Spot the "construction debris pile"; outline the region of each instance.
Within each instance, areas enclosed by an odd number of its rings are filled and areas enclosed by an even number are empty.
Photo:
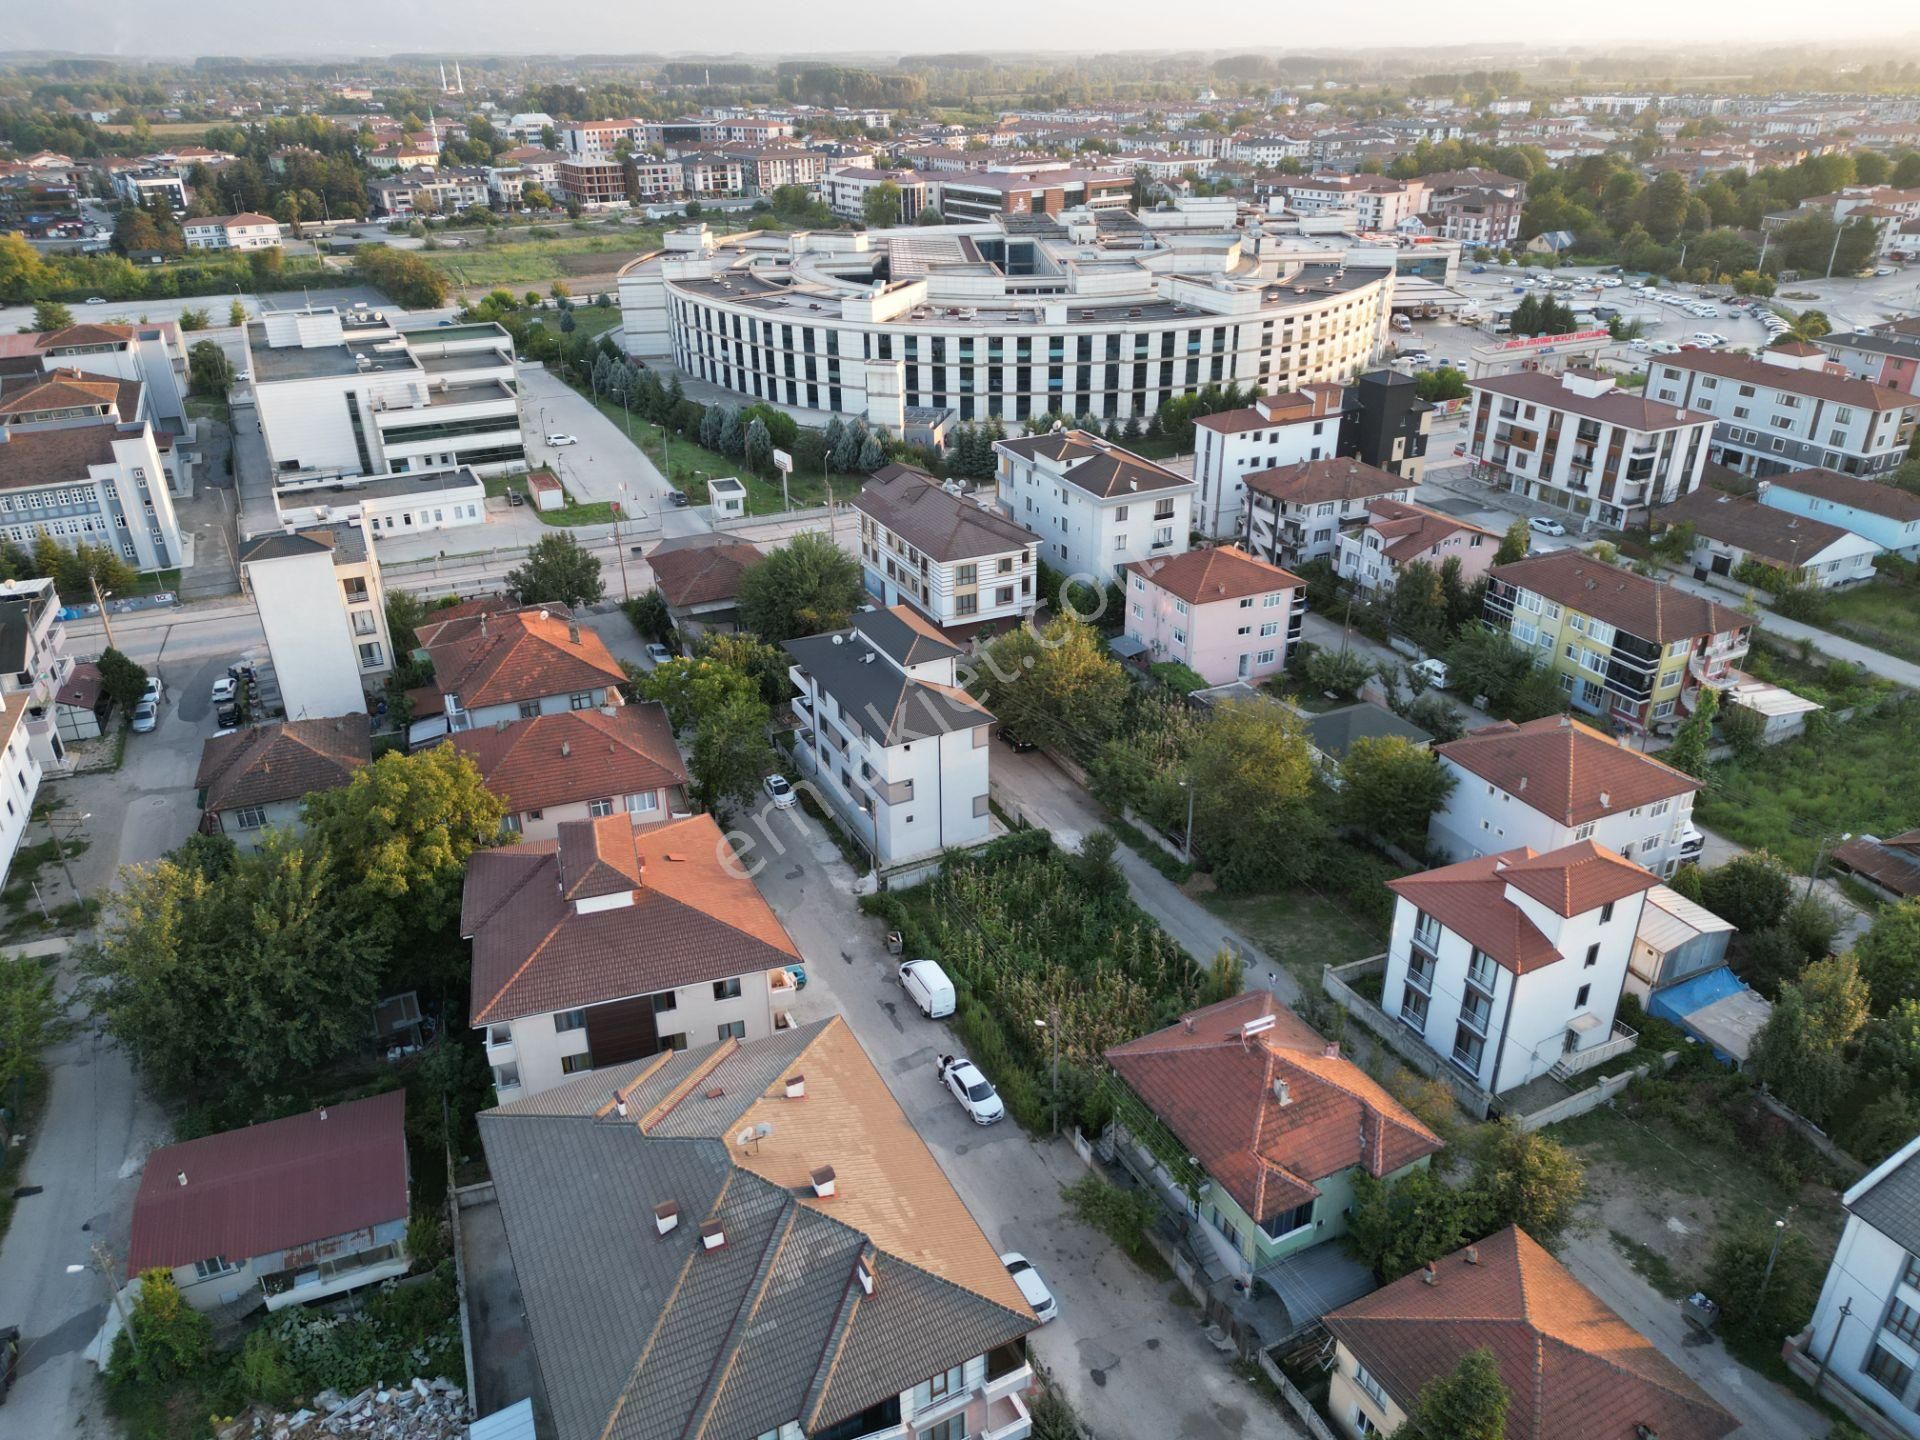
[[[290,1413],[276,1412],[265,1406],[255,1406],[216,1432],[219,1440],[327,1440],[327,1436],[351,1440],[464,1440],[468,1426],[465,1392],[447,1381],[415,1378],[409,1385],[395,1388],[369,1388],[348,1399],[329,1389],[314,1397],[311,1406]]]

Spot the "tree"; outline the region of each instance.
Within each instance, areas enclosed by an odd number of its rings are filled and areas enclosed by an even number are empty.
[[[111,1378],[160,1386],[202,1370],[213,1351],[212,1324],[208,1317],[188,1304],[169,1270],[155,1269],[145,1272],[128,1318],[131,1334],[117,1334],[107,1367]]]
[[[1541,1133],[1524,1131],[1503,1118],[1480,1137],[1471,1189],[1482,1202],[1481,1226],[1489,1231],[1516,1225],[1550,1249],[1574,1218],[1574,1212],[1584,1194],[1584,1170],[1578,1158],[1557,1141]]]
[[[1340,763],[1339,811],[1344,822],[1393,845],[1412,850],[1423,848],[1429,821],[1456,784],[1455,778],[1430,750],[1399,735],[1356,739]]]
[[[230,327],[238,328],[247,322],[247,312],[243,302],[237,299],[230,303],[228,321]]]
[[[638,676],[633,683],[638,696],[664,704],[673,727],[683,733],[692,731],[707,716],[724,709],[737,700],[754,698],[760,691],[756,677],[719,659],[702,656],[677,656]]]
[[[1437,403],[1466,397],[1468,391],[1465,374],[1456,368],[1442,365],[1439,369],[1424,371],[1416,376],[1416,392],[1421,400]]]
[[[922,208],[918,215],[915,223],[920,226],[937,226],[945,224],[944,217],[938,209],[929,205]]]
[[[1454,1189],[1429,1169],[1418,1169],[1389,1182],[1357,1170],[1353,1173],[1349,1241],[1351,1252],[1371,1268],[1384,1285],[1462,1246],[1474,1220],[1474,1201],[1464,1192]]]
[[[29,328],[31,332],[48,333],[71,328],[75,322],[71,310],[64,303],[50,300],[41,300],[34,305],[33,319]]]
[[[1753,1072],[1786,1104],[1818,1124],[1825,1124],[1854,1079],[1847,1049],[1868,1018],[1868,989],[1852,954],[1814,962],[1805,969],[1798,983],[1783,985],[1770,1016],[1756,1038],[1752,1052]]]
[[[1708,1289],[1721,1306],[1722,1323],[1729,1332],[1774,1346],[1790,1334],[1797,1332],[1811,1313],[1825,1267],[1816,1256],[1805,1229],[1791,1224],[1780,1230],[1763,1219],[1753,1218],[1732,1223],[1715,1243],[1708,1266]]]
[[[1483,1346],[1466,1353],[1450,1374],[1429,1380],[1422,1388],[1401,1432],[1421,1440],[1505,1440],[1511,1395],[1501,1379],[1498,1363],[1491,1349]]]
[[[190,390],[193,394],[222,399],[227,398],[234,376],[233,367],[223,348],[214,340],[201,340],[194,343],[189,352],[189,372]]]
[[[16,303],[32,300],[51,283],[54,273],[24,236],[16,231],[0,232],[0,300]]]
[[[0,958],[0,1103],[17,1116],[22,1085],[37,1071],[41,1049],[53,1041],[64,1027],[62,1005],[54,1000],[55,971],[44,967],[37,958],[12,953]]]
[[[863,441],[856,464],[857,469],[871,473],[884,467],[888,462],[888,454],[885,444],[877,433],[869,432]]]
[[[892,181],[884,181],[866,191],[862,199],[863,222],[870,229],[890,228],[901,224],[902,198],[900,187]]]
[[[743,573],[738,585],[737,610],[741,626],[776,646],[791,638],[839,629],[862,599],[859,563],[825,536],[816,532],[803,532]]]
[[[638,634],[646,640],[666,643],[674,628],[668,603],[656,585],[643,594],[624,603],[622,609]]]
[[[1783,864],[1764,850],[1738,855],[1718,867],[1700,873],[1700,903],[1746,934],[1777,927],[1785,918],[1792,902],[1794,879]]]
[[[394,588],[386,591],[384,611],[390,639],[396,654],[404,656],[411,654],[419,645],[417,627],[428,618],[428,606],[415,592]]]
[[[1311,754],[1302,724],[1289,710],[1259,701],[1229,701],[1219,705],[1188,746],[1184,777],[1193,791],[1194,834],[1207,840],[1211,854],[1225,850],[1245,819],[1298,810],[1305,805],[1315,785]]]
[[[694,800],[705,808],[719,812],[730,810],[734,802],[749,800],[755,794],[763,776],[774,767],[775,759],[768,735],[770,712],[756,692],[749,698],[734,698],[701,718],[695,727],[688,765]]]
[[[747,468],[756,475],[770,474],[773,470],[773,452],[775,448],[766,423],[756,415],[747,426],[744,444],[744,457]]]
[[[230,871],[216,879],[169,859],[123,871],[123,885],[110,896],[99,944],[84,965],[97,983],[89,1003],[155,1087],[172,1096],[207,1098],[231,1091],[256,1093],[322,1066],[366,1042],[368,1009],[378,997],[382,955],[351,922],[331,856],[324,844],[270,830],[259,851],[238,858]]]
[[[1314,688],[1351,699],[1373,674],[1373,665],[1363,654],[1347,649],[1319,648],[1307,655],[1304,664],[1306,678]]]
[[[1010,729],[1035,744],[1090,760],[1096,747],[1112,732],[1116,719],[1133,685],[1092,626],[1072,615],[1060,615],[1037,634],[1030,627],[1022,626],[995,639],[982,656],[968,688]]]
[[[101,676],[102,688],[117,707],[129,713],[142,697],[148,680],[148,672],[116,648],[109,647],[101,655],[97,663]]]
[[[584,549],[569,533],[545,536],[532,547],[524,564],[510,571],[505,578],[506,588],[524,604],[556,602],[574,606],[593,604],[602,598],[605,589],[599,559]]]
[[[182,332],[194,332],[208,328],[210,320],[209,311],[204,307],[194,307],[182,310],[177,318],[177,323]]]
[[[1718,707],[1718,698],[1715,690],[1702,686],[1693,712],[1681,723],[1668,747],[1659,757],[1663,762],[1696,778],[1704,776],[1707,766],[1707,752],[1711,743],[1714,717]]]
[[[1522,518],[1516,520],[1508,527],[1492,562],[1497,565],[1509,564],[1525,558],[1530,550],[1530,531],[1526,520]]]
[[[1853,952],[1868,987],[1874,1015],[1888,1016],[1898,1005],[1920,1002],[1920,900],[1907,900],[1878,910],[1871,927],[1855,944]]]

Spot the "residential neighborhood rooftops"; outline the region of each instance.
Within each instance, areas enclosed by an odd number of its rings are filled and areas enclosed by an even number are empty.
[[[1033,1330],[1036,1320],[988,1241],[842,1019],[837,1017],[763,1038],[631,1062],[481,1115],[480,1125],[559,1440],[617,1434],[625,1440],[672,1440],[696,1434],[761,1435],[791,1424],[816,1434]],[[804,1099],[786,1099],[786,1076],[804,1075]],[[813,1175],[830,1167],[834,1193],[817,1195]]]
[[[1303,723],[1310,743],[1317,752],[1331,760],[1337,761],[1344,757],[1353,744],[1360,739],[1398,737],[1419,745],[1427,745],[1433,738],[1429,733],[1382,706],[1367,700],[1305,717]]]
[[[1519,589],[1531,591],[1581,614],[1603,621],[1639,639],[1665,644],[1677,639],[1738,631],[1749,627],[1752,621],[1740,612],[1677,587],[1600,561],[1578,549],[1561,549],[1496,566],[1489,572],[1494,579]]]
[[[731,601],[737,597],[740,581],[745,572],[765,559],[764,553],[750,542],[719,533],[674,537],[661,541],[646,557],[658,589],[671,607],[685,609]]]
[[[1506,1440],[1646,1440],[1719,1440],[1739,1427],[1738,1421],[1523,1231],[1512,1226],[1433,1263],[1431,1278],[1418,1271],[1325,1316],[1327,1329],[1406,1408],[1428,1381],[1450,1374],[1466,1351],[1483,1347],[1492,1351],[1508,1394]]]
[[[1699,780],[1626,746],[1572,718],[1561,714],[1519,724],[1501,721],[1436,747],[1437,754],[1565,825],[1575,826],[1701,789]]]
[[[1766,482],[1767,489],[1778,489],[1806,495],[1841,506],[1857,509],[1902,523],[1920,522],[1920,496],[1898,487],[1841,474],[1821,467],[1775,475]]]
[[[710,814],[635,829],[626,815],[562,823],[559,838],[479,851],[470,861],[464,889],[460,931],[473,942],[472,1014],[475,1024],[559,1010],[782,967],[799,953],[753,882],[732,861],[732,850]],[[631,890],[631,905],[582,911],[572,902]]]
[[[261,806],[300,799],[310,793],[343,787],[371,760],[370,718],[363,712],[344,716],[269,722],[207,739],[194,784],[204,793],[203,808],[210,814],[245,806]]]
[[[787,641],[784,649],[837,704],[843,717],[891,745],[990,724],[994,717],[961,687],[912,677],[904,668],[958,656],[961,652],[906,606],[858,613],[849,629]]]
[[[895,463],[877,471],[852,501],[855,507],[937,562],[962,561],[1019,551],[1037,542],[1032,531],[994,511],[984,509],[964,497],[948,494],[932,476],[913,467]]]
[[[1429,508],[1381,496],[1368,503],[1368,527],[1383,538],[1382,554],[1397,564],[1408,563],[1429,553],[1436,546],[1456,534],[1478,535],[1497,544],[1501,538],[1496,532]]]
[[[657,702],[643,702],[613,708],[561,712],[455,733],[447,741],[473,759],[488,789],[506,800],[513,811],[543,810],[598,797],[637,794],[686,784],[688,778],[664,708]]]
[[[1836,863],[1904,898],[1920,897],[1920,828],[1881,839],[1868,835],[1859,835],[1834,846],[1831,855]]]
[[[598,692],[624,681],[625,675],[597,633],[582,627],[560,606],[528,606],[507,611],[486,611],[463,622],[449,622],[420,637],[434,666],[434,683],[443,695],[456,696],[465,710],[578,691]]]
[[[111,464],[114,457],[113,442],[136,433],[114,420],[101,420],[92,423],[44,429],[0,429],[0,489],[19,490],[87,479],[90,466]]]
[[[1414,488],[1409,480],[1352,458],[1326,458],[1252,472],[1244,477],[1246,487],[1254,492],[1285,503],[1302,504],[1363,500]]]
[[[1691,524],[1697,534],[1740,549],[1755,557],[1788,569],[1795,569],[1829,546],[1849,538],[1849,530],[1763,504],[1756,500],[1702,488],[1660,508],[1657,519],[1668,525]],[[1855,480],[1847,482],[1857,487],[1866,482]]]
[[[1351,1061],[1266,990],[1255,990],[1191,1013],[1171,1027],[1106,1050],[1105,1059],[1251,1217],[1262,1222],[1304,1203],[1319,1193],[1316,1182],[1358,1164],[1379,1178],[1440,1150],[1442,1141]]]
[[[1698,349],[1655,357],[1654,366],[1682,369],[1759,386],[1778,388],[1840,404],[1876,411],[1895,410],[1920,405],[1917,397],[1852,376],[1822,364],[1779,363],[1780,358],[1807,361],[1825,358],[1825,353],[1811,346],[1806,351],[1781,350],[1774,361],[1729,351]]]
[[[1131,494],[1192,487],[1195,482],[1092,434],[1078,429],[1065,429],[1043,434],[997,441],[995,447],[1027,459],[1042,458],[1064,465],[1064,478],[1098,498],[1115,498]]]
[[[133,1211],[127,1264],[132,1273],[179,1266],[220,1257],[237,1261],[403,1219],[408,1216],[405,1092],[395,1089],[373,1097],[155,1149],[148,1156]]]
[[[1262,560],[1231,544],[1191,551],[1172,557],[1132,561],[1123,568],[1192,605],[1244,598],[1285,589],[1303,588],[1306,583],[1298,576]]]

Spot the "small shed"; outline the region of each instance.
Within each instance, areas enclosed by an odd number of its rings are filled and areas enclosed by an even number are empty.
[[[1724,965],[1733,925],[1664,884],[1648,890],[1631,954],[1624,990],[1645,1002],[1659,990]]]
[[[1716,1057],[1737,1067],[1746,1061],[1756,1038],[1771,1014],[1771,1005],[1722,965],[1657,992],[1648,1008],[1649,1013],[1672,1022],[1711,1047]]]
[[[56,723],[60,739],[70,742],[95,739],[102,735],[112,703],[103,686],[101,674],[97,666],[91,663],[75,664],[56,696]]]
[[[714,519],[740,518],[746,515],[747,491],[743,483],[735,477],[716,477],[709,481],[710,508]]]
[[[535,469],[527,475],[527,487],[529,498],[536,508],[542,511],[554,511],[564,508],[566,501],[566,493],[560,481],[549,469]]]
[[[1738,682],[1723,694],[1723,702],[1751,711],[1761,717],[1763,726],[1761,737],[1762,743],[1772,745],[1803,733],[1808,715],[1825,707],[1775,684],[1749,679]]]

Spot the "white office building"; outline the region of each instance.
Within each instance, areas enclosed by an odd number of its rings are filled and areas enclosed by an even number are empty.
[[[989,736],[995,717],[960,688],[955,664],[963,652],[911,608],[897,606],[857,614],[848,629],[788,641],[789,677],[799,692],[792,706],[802,725],[794,753],[805,780],[816,786],[881,872],[980,844],[989,838]]]
[[[1196,483],[1086,431],[1062,430],[996,442],[999,504],[1004,512],[1039,537],[1039,559],[1069,577],[1089,577],[1097,584],[1112,583],[1119,569],[1137,560],[1171,557],[1187,550]]]
[[[366,712],[369,695],[378,690],[393,665],[379,566],[358,527],[343,523],[290,532],[270,532],[243,543],[239,556],[242,578],[254,601],[269,649],[287,720],[305,720]]]

